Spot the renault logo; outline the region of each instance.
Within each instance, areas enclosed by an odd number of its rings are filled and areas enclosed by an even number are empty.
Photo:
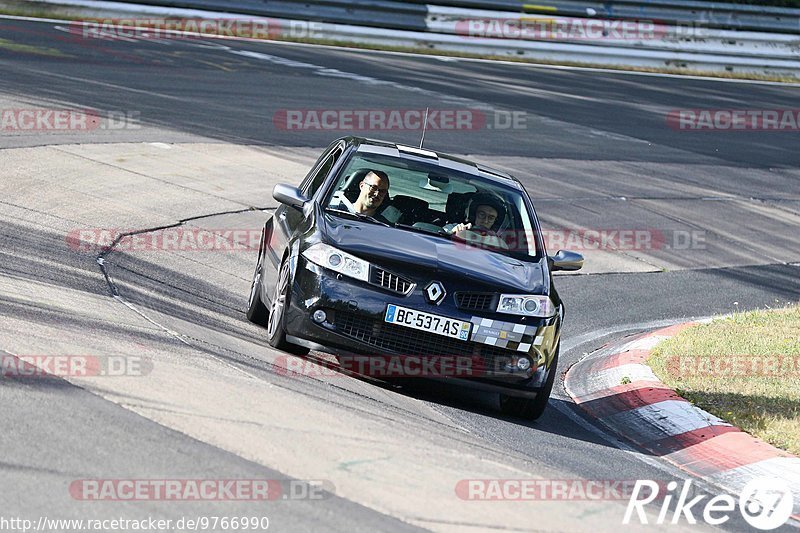
[[[446,292],[442,284],[437,281],[433,281],[426,286],[424,290],[427,300],[431,303],[435,305],[439,305],[443,300],[446,294]]]

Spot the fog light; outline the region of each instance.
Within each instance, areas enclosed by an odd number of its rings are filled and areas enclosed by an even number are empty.
[[[518,359],[517,364],[517,368],[522,371],[527,371],[531,366],[531,361],[526,357],[522,357]]]
[[[324,310],[319,309],[313,312],[312,319],[317,323],[322,323],[326,321],[327,317],[327,316]]]

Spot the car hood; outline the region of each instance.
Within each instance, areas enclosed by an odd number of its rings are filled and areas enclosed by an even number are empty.
[[[325,236],[323,240],[336,247],[389,269],[400,270],[396,272],[423,270],[456,277],[473,279],[477,282],[491,285],[497,289],[518,291],[530,294],[544,294],[544,275],[541,263],[523,261],[498,253],[491,252],[456,241],[403,229],[386,227],[372,223],[351,220],[324,214],[320,225],[324,230]]]

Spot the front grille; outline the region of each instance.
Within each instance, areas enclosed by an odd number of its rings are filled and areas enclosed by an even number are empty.
[[[522,355],[517,352],[479,343],[464,341],[371,319],[355,313],[336,311],[334,325],[339,333],[380,349],[413,356],[462,356],[479,358],[485,370],[495,373],[511,360],[512,356]]]
[[[466,292],[457,292],[455,295],[457,305],[461,310],[482,311],[494,310],[496,307],[495,299],[496,293]]]
[[[406,294],[411,290],[413,283],[397,275],[378,267],[371,267],[370,279],[370,283],[400,294]]]

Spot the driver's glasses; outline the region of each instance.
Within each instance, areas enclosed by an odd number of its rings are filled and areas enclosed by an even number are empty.
[[[368,194],[376,194],[380,196],[387,194],[389,188],[382,188],[378,185],[367,182],[363,182],[368,188]]]

